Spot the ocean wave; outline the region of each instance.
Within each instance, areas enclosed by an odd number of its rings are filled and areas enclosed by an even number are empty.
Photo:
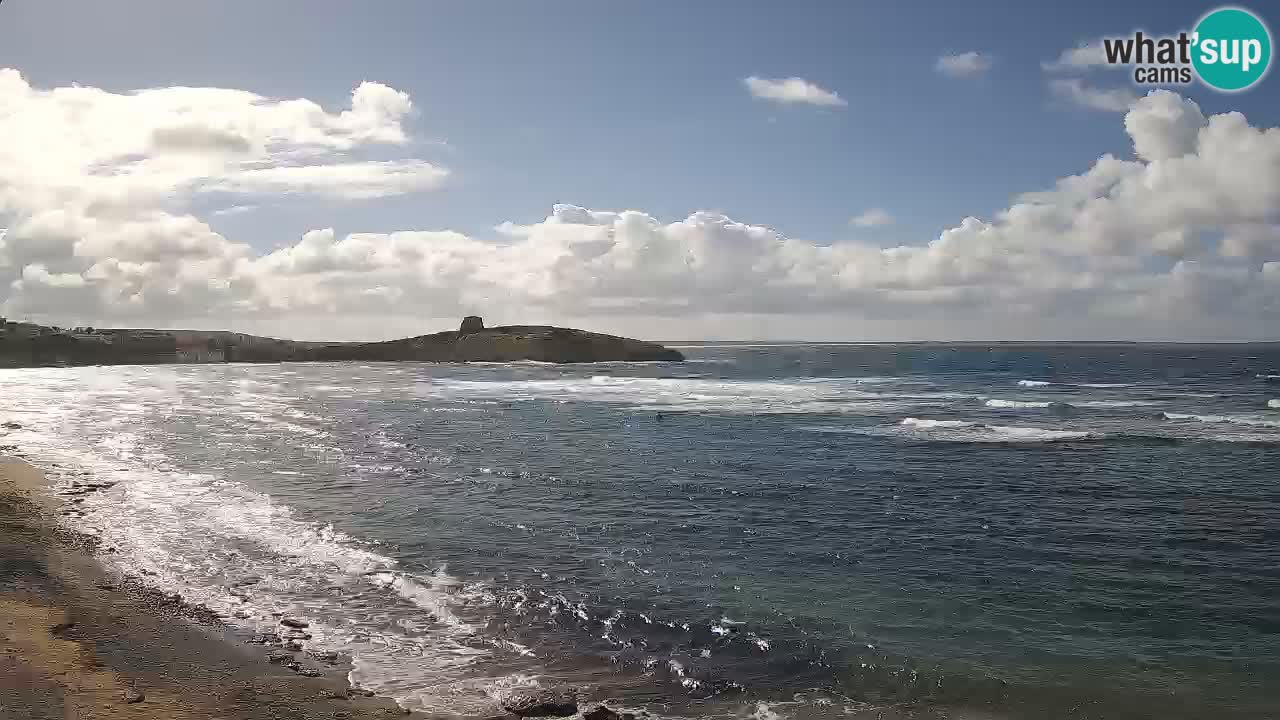
[[[1280,421],[1256,416],[1228,415],[1221,415],[1215,414],[1203,415],[1184,413],[1176,413],[1166,412],[1161,414],[1165,420],[1190,421],[1215,424],[1235,424],[1259,427],[1265,427],[1280,428]]]
[[[419,389],[426,399],[450,402],[480,399],[500,400],[505,402],[546,401],[565,403],[602,403],[622,405],[637,410],[668,413],[787,414],[858,414],[896,412],[908,407],[937,405],[973,396],[958,393],[894,392],[885,386],[899,382],[914,384],[920,382],[889,377],[855,377],[767,381],[759,380],[731,380],[695,377],[641,377],[598,374],[589,377],[571,376],[550,379],[496,380],[447,379],[434,382]]]
[[[1078,387],[1098,389],[1110,389],[1131,387],[1136,383],[1089,383],[1057,382],[1040,380],[1024,379],[1016,382],[1017,386],[1028,387],[1040,387],[1055,386]]]
[[[908,417],[901,421],[901,425],[922,428],[948,428],[971,427],[978,425],[978,423],[969,421],[959,420],[948,420],[926,419]]]
[[[1058,405],[1066,405],[1064,403],[1049,401],[1030,401],[1010,400],[990,398],[985,400],[984,405],[993,408],[1019,409],[1048,408]]]
[[[1167,430],[1135,428],[1124,430],[1062,429],[1022,426],[985,425],[975,421],[906,418],[898,426],[886,427],[812,426],[803,429],[810,432],[859,435],[962,444],[1042,444],[1086,442],[1127,443],[1142,445],[1166,445],[1188,443],[1213,443],[1275,445],[1280,444],[1280,434],[1268,432],[1171,432]]]
[[[1161,404],[1156,400],[1123,399],[1081,400],[1072,398],[1068,401],[1062,400],[1055,401],[1043,400],[1013,400],[990,398],[983,401],[986,407],[1002,409],[1051,409],[1063,411],[1070,411],[1077,408],[1094,408],[1098,409],[1152,406]]]
[[[1280,409],[1280,399],[1270,399],[1267,403],[1268,408]]]
[[[1160,401],[1150,400],[1086,400],[1084,401],[1073,401],[1070,405],[1077,407],[1102,408],[1146,407],[1160,405]]]
[[[1027,444],[1095,440],[1107,439],[1105,434],[1081,430],[1020,426],[988,425],[976,421],[934,420],[915,418],[906,418],[896,426],[856,427],[828,426],[815,426],[804,429],[814,432],[884,436],[956,443],[985,444]]]
[[[993,426],[986,426],[986,428],[1002,438],[1032,442],[1052,442],[1070,440],[1079,440],[1091,438],[1101,439],[1105,436],[1085,431],[1065,430],[1057,430],[1033,427],[1003,426]]]
[[[246,420],[288,431],[295,434],[316,437],[323,437],[329,435],[326,431],[280,419],[261,412],[249,410],[236,411],[237,416]],[[295,415],[292,417],[301,417]]]
[[[428,611],[441,623],[448,626],[452,631],[467,635],[473,635],[478,631],[475,626],[460,619],[454,612],[455,604],[454,595],[463,585],[463,581],[447,573],[446,569],[443,565],[431,576],[425,577],[399,573],[383,572],[371,576],[375,582],[392,589],[403,598]]]

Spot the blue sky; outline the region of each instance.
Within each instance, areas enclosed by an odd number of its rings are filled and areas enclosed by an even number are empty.
[[[167,87],[233,87],[271,98],[307,98],[335,111],[350,105],[352,89],[367,79],[409,94],[415,110],[404,121],[407,144],[353,148],[347,156],[361,160],[413,156],[451,171],[439,189],[355,200],[288,193],[271,197],[231,198],[215,193],[194,197],[187,208],[221,235],[263,252],[293,244],[308,230],[331,227],[342,234],[447,229],[492,239],[496,223],[538,224],[561,202],[603,211],[639,210],[666,224],[706,210],[821,246],[852,241],[873,246],[924,245],[970,215],[989,220],[1022,193],[1051,188],[1060,177],[1086,172],[1104,152],[1132,159],[1134,146],[1121,114],[1083,107],[1049,91],[1054,75],[1041,67],[1067,49],[1104,35],[1185,30],[1214,3],[1084,2],[1065,7],[1038,3],[708,2],[331,2],[83,2],[11,0],[0,6],[0,67],[16,68],[34,89],[84,85],[116,93]],[[1273,78],[1255,91],[1226,96],[1197,86],[1175,89],[1208,115],[1239,109],[1256,128],[1277,125],[1280,103]],[[840,96],[843,106],[774,103],[751,96],[742,82],[747,77],[800,77]],[[937,71],[939,56],[974,51],[989,59],[990,70],[958,78]],[[1093,87],[1138,91],[1121,71],[1095,69],[1080,76]],[[894,222],[876,227],[853,227],[849,219],[871,208],[883,208]],[[245,213],[215,213],[236,203],[253,207]]]

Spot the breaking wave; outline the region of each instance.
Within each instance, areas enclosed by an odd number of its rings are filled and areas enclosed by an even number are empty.
[[[1166,412],[1162,413],[1163,419],[1178,421],[1191,421],[1203,423],[1222,424],[1235,424],[1259,427],[1280,428],[1280,420],[1269,419],[1256,416],[1228,415],[1203,415]]]
[[[648,377],[596,375],[589,377],[488,381],[439,379],[420,390],[425,399],[459,402],[481,398],[506,402],[539,401],[615,404],[646,411],[669,413],[778,414],[866,414],[898,411],[911,406],[941,405],[950,400],[967,399],[972,396],[948,392],[897,391],[892,385],[914,386],[927,383],[907,378],[873,376],[762,381],[717,379],[698,377]]]
[[[1077,387],[1101,389],[1107,389],[1131,387],[1136,383],[1086,383],[1056,382],[1040,380],[1027,379],[1017,380],[1016,385],[1024,387],[1041,387],[1054,386]]]
[[[1100,408],[1146,407],[1162,404],[1158,401],[1152,400],[1090,400],[1088,401],[1078,401],[1071,404],[1077,407]]]
[[[989,425],[974,421],[948,420],[937,420],[908,417],[895,426],[864,427],[816,426],[807,429],[813,432],[840,433],[880,436],[891,436],[957,443],[1046,443],[1104,439],[1105,435],[1088,431],[1019,426]]]
[[[907,426],[922,428],[949,428],[972,427],[978,424],[970,421],[954,420],[919,419],[921,418],[908,417],[903,420],[901,424]]]
[[[1026,401],[998,399],[993,398],[985,400],[984,405],[993,408],[1018,409],[1036,409],[1049,408],[1057,406],[1067,406],[1066,403],[1047,401]]]

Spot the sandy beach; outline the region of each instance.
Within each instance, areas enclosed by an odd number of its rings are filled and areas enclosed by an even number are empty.
[[[231,635],[214,614],[147,588],[133,579],[108,576],[92,557],[92,539],[60,530],[53,519],[64,507],[45,491],[41,471],[16,458],[0,459],[0,719],[153,718],[157,720],[224,718],[384,718],[408,714],[389,702],[352,693],[345,682],[345,669],[272,644],[252,646]]]

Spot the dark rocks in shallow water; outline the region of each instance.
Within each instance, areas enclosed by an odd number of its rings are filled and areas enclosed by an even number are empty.
[[[1048,407],[1049,412],[1061,416],[1071,416],[1079,414],[1076,407],[1066,402],[1051,402]]]
[[[299,619],[286,617],[279,620],[280,624],[290,628],[301,629],[309,627],[309,623]]]
[[[267,655],[268,663],[275,664],[287,665],[295,662],[295,658],[293,654],[286,652],[273,652]]]
[[[333,689],[325,689],[319,692],[319,697],[326,699],[348,699],[348,695],[345,691]]]
[[[502,705],[504,710],[520,717],[567,717],[576,714],[578,709],[575,697],[568,694],[549,691],[516,694],[506,699]]]
[[[336,651],[330,651],[308,650],[306,654],[318,661],[330,665],[337,665],[342,659],[341,654]]]
[[[604,705],[600,705],[583,713],[584,720],[627,720],[635,717],[629,713],[620,713]]]
[[[123,696],[126,704],[134,704],[143,702],[145,699],[145,694],[141,691],[134,687],[130,687],[125,690]]]
[[[0,423],[0,427],[10,430],[19,430],[23,428],[21,424],[12,421],[8,421],[1,424]]]

